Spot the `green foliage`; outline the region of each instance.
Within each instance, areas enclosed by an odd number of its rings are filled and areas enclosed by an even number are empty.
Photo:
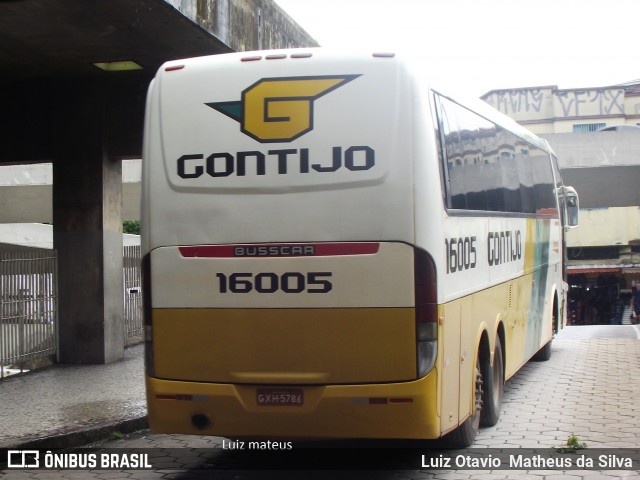
[[[125,436],[122,432],[116,431],[112,431],[114,432],[111,432],[108,438],[110,440],[119,440],[124,438]]]
[[[587,444],[583,442],[580,442],[579,438],[574,434],[569,436],[567,441],[565,445],[555,446],[553,448],[560,453],[573,453],[581,449],[585,449],[587,446]]]
[[[140,235],[140,221],[136,220],[135,221],[129,220],[123,222],[123,233],[127,234],[131,234]]]

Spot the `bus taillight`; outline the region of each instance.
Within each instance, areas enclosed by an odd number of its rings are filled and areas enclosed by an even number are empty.
[[[417,377],[422,378],[434,367],[437,351],[437,290],[436,269],[434,260],[426,251],[416,248],[414,252],[414,280],[416,339],[417,367]]]

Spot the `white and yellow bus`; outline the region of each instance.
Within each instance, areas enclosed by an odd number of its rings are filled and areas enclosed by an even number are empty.
[[[463,102],[432,86],[398,54],[360,54],[311,49],[229,54],[167,62],[158,72],[149,90],[145,125],[142,216],[145,298],[146,383],[150,425],[156,432],[278,439],[380,438],[431,439],[445,436],[455,446],[471,445],[480,425],[493,425],[499,418],[504,381],[535,355],[548,359],[552,337],[565,324],[564,232],[577,210],[576,191],[563,185],[554,155],[546,143],[480,101]]]

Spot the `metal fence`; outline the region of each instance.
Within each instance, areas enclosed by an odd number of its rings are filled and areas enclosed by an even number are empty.
[[[58,343],[57,320],[57,258],[55,250],[29,250],[24,251],[0,252],[0,379],[10,374],[34,368],[38,362],[56,355]]]
[[[35,368],[55,359],[58,348],[58,301],[57,278],[57,256],[55,250],[19,250],[21,251],[0,252],[0,379],[12,374]],[[140,246],[128,246],[123,248],[123,277],[124,327],[125,343],[132,344],[142,341],[143,324],[142,320],[141,253]]]
[[[125,342],[130,344],[142,341],[143,324],[142,317],[142,301],[141,278],[141,250],[140,246],[124,246],[123,269],[124,297]]]

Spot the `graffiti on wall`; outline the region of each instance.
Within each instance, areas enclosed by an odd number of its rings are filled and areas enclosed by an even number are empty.
[[[545,88],[507,90],[494,92],[485,100],[490,104],[502,112],[515,117],[536,114],[541,114],[549,118],[563,118],[599,115],[624,115],[625,90],[621,88],[607,88],[579,90],[560,90],[555,87]]]
[[[538,89],[521,89],[519,90],[512,90],[496,92],[493,99],[487,99],[495,108],[506,114],[514,114],[536,112],[541,112],[545,95],[545,91]]]
[[[624,115],[624,89],[598,89],[596,90],[572,90],[556,91],[556,96],[562,108],[562,112],[556,112],[556,116],[569,117],[573,117],[583,115]]]

